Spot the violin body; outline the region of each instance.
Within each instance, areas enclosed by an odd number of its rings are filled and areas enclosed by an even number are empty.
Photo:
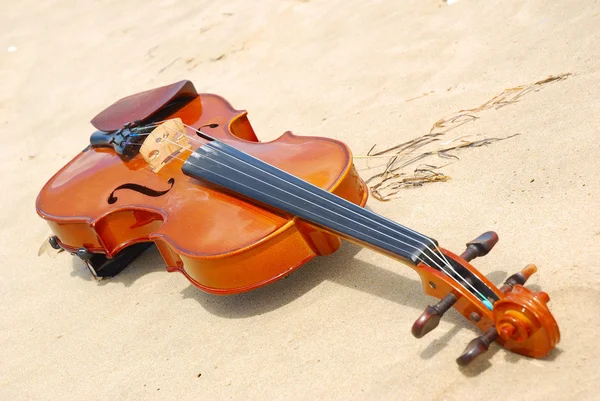
[[[485,333],[470,343],[456,362],[462,366],[468,364],[495,342],[512,351],[531,357],[542,357],[555,348],[560,339],[558,326],[546,304],[551,300],[545,292],[528,290],[523,285],[538,268],[531,264],[509,278],[498,288],[470,263],[473,259],[487,255],[499,240],[496,232],[486,232],[467,244],[467,249],[459,255],[438,246],[438,241],[364,208],[368,194],[365,184],[354,169],[350,149],[341,142],[327,138],[294,136],[290,131],[271,142],[259,143],[244,111],[236,110],[224,99],[214,94],[198,94],[189,80],[122,98],[90,121],[97,130],[90,138],[90,145],[50,179],[40,192],[36,204],[38,214],[47,221],[54,234],[49,241],[52,247],[65,250],[81,258],[95,277],[114,276],[150,244],[156,244],[169,270],[181,272],[196,286],[209,293],[230,294],[252,290],[285,276],[315,256],[332,254],[340,247],[343,238],[389,256],[413,268],[421,278],[424,292],[442,300],[433,306],[429,306],[413,325],[412,334],[419,339],[434,329],[446,311],[453,308]]]
[[[260,287],[286,275],[317,255],[327,255],[338,249],[342,243],[338,237],[284,213],[263,208],[208,183],[191,178],[181,173],[182,160],[173,160],[157,173],[152,172],[140,154],[126,162],[111,149],[90,147],[78,155],[47,182],[38,196],[37,211],[48,223],[63,248],[73,253],[83,248],[94,255],[105,255],[109,260],[135,244],[154,242],[167,265],[167,271],[180,271],[195,285],[205,291],[220,294],[238,293]],[[219,124],[208,131],[215,137],[296,176],[361,206],[366,203],[368,192],[353,166],[351,152],[345,144],[332,139],[296,136],[288,132],[272,142],[259,143],[244,111],[234,110],[226,100],[214,94],[201,94],[186,100],[171,113],[163,114],[161,118],[180,118],[187,125],[194,127]],[[191,132],[192,150],[205,142]],[[117,105],[121,114],[128,105]],[[101,266],[95,266],[97,275],[102,275]]]

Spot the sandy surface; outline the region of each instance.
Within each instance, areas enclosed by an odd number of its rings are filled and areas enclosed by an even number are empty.
[[[445,400],[486,399],[593,399],[600,390],[600,343],[598,339],[600,291],[600,152],[598,122],[600,111],[600,5],[594,1],[508,1],[497,3],[463,0],[449,7],[440,1],[237,1],[151,2],[137,0],[101,2],[2,2],[0,17],[0,124],[2,128],[0,212],[0,399],[422,399]],[[91,116],[122,96],[187,78],[201,91],[218,93],[248,112],[260,139],[273,139],[285,131],[343,139],[360,156],[375,143],[385,147],[424,134],[434,121],[455,111],[479,105],[506,88],[569,72],[577,74],[456,130],[457,134],[521,135],[510,140],[460,154],[461,160],[444,169],[452,181],[403,192],[400,198],[384,204],[371,199],[370,208],[436,238],[443,246],[461,253],[464,243],[485,230],[496,230],[502,239],[493,252],[475,264],[497,284],[529,262],[538,264],[540,271],[530,282],[548,292],[563,337],[557,349],[543,360],[529,360],[494,346],[487,356],[465,371],[453,362],[476,332],[457,313],[449,313],[436,331],[419,341],[410,335],[411,324],[429,302],[414,271],[392,260],[349,244],[333,256],[312,261],[287,279],[251,293],[223,298],[202,293],[177,274],[166,274],[159,253],[151,249],[115,279],[93,282],[82,264],[67,254],[37,257],[37,250],[50,231],[34,211],[34,199],[45,181],[88,143]],[[372,173],[363,161],[356,163],[364,179]]]

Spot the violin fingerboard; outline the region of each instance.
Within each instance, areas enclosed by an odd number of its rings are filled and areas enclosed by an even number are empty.
[[[424,262],[435,266],[436,257],[431,256],[437,251],[437,242],[432,239],[376,214],[260,160],[219,141],[212,141],[197,149],[185,162],[182,169],[185,174],[195,178],[207,180],[265,204],[296,216],[344,236],[384,250],[404,259],[414,265]]]

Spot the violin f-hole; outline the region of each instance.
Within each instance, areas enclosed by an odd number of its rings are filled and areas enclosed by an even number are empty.
[[[113,190],[106,201],[110,204],[115,204],[119,198],[115,196],[115,192],[119,190],[126,189],[132,190],[140,193],[147,196],[153,197],[157,197],[162,196],[168,193],[173,187],[175,180],[174,178],[170,178],[167,183],[171,185],[168,189],[161,191],[155,190],[151,188],[137,184],[133,183],[128,183],[121,185]]]

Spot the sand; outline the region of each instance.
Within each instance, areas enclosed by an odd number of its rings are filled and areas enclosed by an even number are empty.
[[[600,5],[594,1],[506,1],[501,3],[461,0],[450,6],[440,1],[242,1],[3,2],[0,17],[0,124],[2,128],[0,212],[0,399],[32,399],[366,399],[497,400],[595,399],[599,390],[600,247],[599,103]],[[436,120],[458,110],[478,106],[504,89],[562,73],[576,74],[457,129],[455,135],[520,136],[459,154],[460,160],[443,169],[453,180],[401,192],[399,198],[383,204],[371,198],[369,208],[437,239],[444,247],[461,253],[464,243],[486,230],[498,231],[501,239],[494,251],[474,264],[497,284],[530,262],[540,267],[529,283],[551,295],[550,307],[560,325],[562,338],[556,350],[542,360],[527,359],[496,347],[467,369],[459,369],[453,361],[477,332],[458,313],[448,312],[437,330],[419,341],[410,335],[411,323],[433,299],[424,295],[417,274],[404,265],[349,243],[332,256],[315,259],[285,280],[244,295],[219,297],[203,293],[178,274],[167,274],[157,250],[149,250],[118,277],[95,283],[82,264],[67,254],[37,257],[38,247],[51,232],[35,212],[34,199],[47,179],[88,144],[90,118],[120,97],[183,79],[192,79],[199,91],[221,94],[237,108],[247,109],[260,140],[272,140],[289,129],[299,134],[326,136],[344,140],[357,155],[364,155],[374,143],[385,147],[425,134]],[[377,163],[356,160],[361,176],[368,179]]]

